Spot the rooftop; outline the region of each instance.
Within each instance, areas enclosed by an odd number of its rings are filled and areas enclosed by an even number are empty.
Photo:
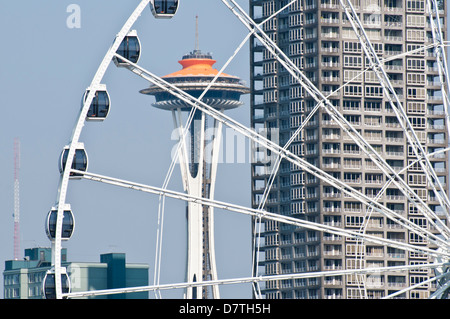
[[[183,56],[182,60],[178,61],[182,66],[183,68],[180,70],[162,77],[162,78],[185,77],[206,76],[215,77],[219,72],[218,70],[213,68],[213,66],[217,61],[213,59],[210,53],[203,54],[200,50],[195,50],[190,53]],[[236,77],[223,73],[222,72],[221,77],[230,77],[234,78]]]

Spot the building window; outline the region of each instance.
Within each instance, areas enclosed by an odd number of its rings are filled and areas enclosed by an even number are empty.
[[[364,221],[364,217],[362,216],[354,216],[348,215],[350,216],[346,216],[346,226],[349,227],[359,227],[363,225]]]
[[[426,127],[426,118],[422,117],[415,117],[409,116],[408,118],[413,128],[421,129],[425,129]]]
[[[347,82],[351,81],[354,82],[361,82],[363,81],[363,77],[361,71],[357,70],[344,70],[344,81]]]
[[[406,9],[407,12],[416,12],[421,13],[425,12],[425,4],[424,0],[407,0]]]
[[[424,186],[427,184],[427,180],[425,175],[421,174],[409,174],[408,177],[409,184],[412,186]]]
[[[383,90],[381,86],[365,86],[365,96],[368,97],[383,97]]]
[[[412,55],[423,56],[425,55],[425,51],[423,49],[423,45],[417,44],[408,44],[407,47],[407,51],[411,53],[409,54]],[[415,52],[410,52],[414,50]],[[415,50],[418,50],[416,51]]]
[[[425,99],[426,95],[426,91],[425,88],[423,88],[409,87],[407,90],[407,98],[410,99],[419,99],[421,100]]]
[[[422,59],[407,59],[407,70],[425,70],[425,61]]]
[[[356,96],[361,97],[362,95],[362,86],[360,85],[349,85],[344,87],[344,94],[347,96]]]
[[[408,29],[407,32],[407,41],[420,42],[424,42],[425,38],[425,31],[423,30],[412,30]]]
[[[359,42],[352,42],[344,41],[344,52],[347,53],[360,53],[362,52],[361,43]]]
[[[358,56],[344,56],[344,67],[355,67],[360,68],[362,65],[362,57]]]
[[[425,16],[421,15],[407,15],[407,27],[421,27],[421,28],[425,27]]]

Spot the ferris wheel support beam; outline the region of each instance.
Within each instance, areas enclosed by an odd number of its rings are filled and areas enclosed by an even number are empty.
[[[318,102],[316,105],[297,129],[286,144],[285,143],[284,149],[287,149],[292,142],[305,127],[308,123],[310,119],[314,116],[317,110],[322,106]],[[270,176],[268,185],[265,189],[259,208],[263,208],[267,200],[267,196],[273,183],[274,178],[278,171],[280,163],[281,158],[278,156],[275,164],[273,168]],[[415,52],[425,51],[429,48],[433,48],[437,46],[433,44],[426,46],[403,53],[386,58],[380,60],[384,63],[388,61],[398,59],[396,58],[402,57]],[[371,68],[367,68],[360,72],[355,76],[338,89],[332,92],[327,98],[344,87],[346,85],[351,83],[355,79],[359,77],[369,70]],[[391,184],[395,176],[392,176],[388,179]],[[403,173],[407,169],[403,168],[399,173],[399,174]],[[417,164],[420,159],[413,162]],[[431,156],[427,153],[427,157]],[[408,165],[409,168],[412,165]],[[260,24],[261,26],[264,22]],[[253,31],[251,34],[255,33]],[[290,4],[286,5],[289,6]]]
[[[421,246],[416,246],[405,243],[360,233],[359,232],[308,221],[300,219],[259,210],[206,198],[193,196],[185,193],[169,190],[147,185],[101,175],[83,171],[83,179],[91,180],[125,188],[155,194],[160,196],[163,195],[167,197],[209,206],[216,208],[262,218],[313,230],[324,232],[328,232],[336,235],[343,236],[387,246],[406,250],[410,251],[423,253],[435,257],[446,258],[450,258],[450,252],[447,250],[438,251]],[[73,172],[82,172],[77,170],[70,170]]]
[[[370,62],[372,69],[376,75],[383,90],[385,97],[389,102],[397,117],[398,121],[401,126],[416,157],[424,160],[419,162],[423,171],[426,176],[428,183],[433,189],[439,202],[443,209],[448,219],[450,219],[449,211],[450,203],[448,196],[445,196],[445,191],[431,163],[426,157],[426,153],[417,136],[400,101],[398,96],[384,69],[384,67],[376,53],[355,10],[350,0],[339,0],[365,53]],[[437,191],[436,184],[441,192]],[[431,215],[435,218],[439,218],[433,214]]]
[[[342,190],[351,189],[349,195],[357,199],[370,206],[369,202],[378,207],[378,208],[383,207],[385,211],[390,211],[388,217],[394,220],[402,219],[406,224],[414,225],[419,233],[423,233],[424,230],[398,214],[377,203],[374,203],[371,199],[355,190],[312,165],[289,152],[283,149],[278,145],[266,139],[260,135],[241,125],[235,121],[227,117],[222,113],[218,112],[204,103],[192,97],[176,87],[156,76],[128,60],[130,70],[152,83],[166,90],[181,99],[185,102],[199,108],[213,117],[222,121],[227,125],[240,132],[251,139],[255,142],[261,144],[265,147],[269,147],[273,151],[285,157],[288,153],[287,159],[296,165],[299,165],[303,168],[306,166],[312,167],[313,171],[308,171],[312,174],[317,176],[322,179],[326,176],[325,182],[331,183],[331,179],[335,182],[333,186]],[[126,59],[116,54],[120,59],[126,60]],[[358,198],[354,196],[355,193],[361,196]],[[298,162],[303,162],[301,166]],[[431,220],[429,224],[434,224]],[[441,238],[436,238],[443,242]],[[316,172],[320,172],[319,176]],[[361,197],[365,197],[362,201]],[[294,159],[288,157],[290,157],[296,158]]]
[[[402,191],[411,203],[416,206],[419,211],[423,213],[430,223],[433,223],[432,217],[440,224],[436,226],[447,240],[450,238],[450,230],[426,204],[407,184],[392,168],[355,129],[326,97],[311,82],[287,56],[278,47],[267,35],[246,13],[234,0],[230,0],[233,4],[232,6],[228,0],[221,0],[238,18],[251,32],[258,31],[255,36],[268,50],[274,57],[299,83],[317,102],[321,104],[332,118],[355,142],[363,151],[381,170],[387,176],[396,176],[394,183]]]
[[[67,293],[63,297],[74,298],[124,293],[131,293],[155,290],[181,289],[191,287],[200,287],[213,284],[216,285],[237,284],[263,282],[267,281],[296,279],[317,278],[332,276],[338,276],[354,274],[370,274],[375,272],[379,273],[390,272],[396,272],[415,269],[430,269],[448,264],[442,263],[438,264],[406,265],[400,266],[357,269],[315,272],[298,273],[267,276],[250,277],[226,279],[196,283],[184,283],[166,284],[147,286],[125,288],[102,290],[81,292]]]
[[[450,289],[450,281],[447,281],[444,285],[437,289],[430,297],[430,299],[447,299]],[[447,275],[448,277],[448,274]]]
[[[61,276],[62,272],[61,261],[61,238],[63,218],[63,209],[67,194],[70,169],[72,165],[77,143],[78,143],[85,120],[90,106],[95,96],[96,90],[100,85],[106,71],[121,43],[145,8],[149,4],[150,0],[142,0],[130,16],[116,37],[114,42],[105,55],[91,83],[89,92],[80,111],[75,127],[72,133],[65,170],[61,175],[58,188],[57,204],[58,206],[56,226],[56,234],[55,239],[52,243],[52,263],[55,273],[55,283],[56,299],[62,299],[62,291]]]
[[[263,208],[267,200],[267,196],[273,183],[274,178],[278,171],[280,163],[281,158],[278,156],[269,178],[269,182],[262,197],[263,198],[260,204],[259,203],[259,208]],[[305,127],[309,121],[315,114],[317,110],[322,106],[318,102],[315,107],[311,111],[294,133],[284,147],[286,150],[292,142]],[[437,46],[432,44],[400,54],[386,58],[380,60],[384,63],[388,61],[397,59],[397,58],[405,56],[414,52],[424,51],[429,48],[433,48]],[[346,85],[350,83],[355,79],[359,77],[369,70],[371,68],[367,68],[360,72],[355,76],[338,89],[332,92],[327,98],[344,87]],[[391,183],[394,177],[391,176],[389,179],[389,183]],[[399,174],[403,173],[406,169],[402,169]],[[419,160],[414,161],[416,164]],[[264,22],[260,24],[261,26]],[[253,31],[251,34],[255,33]],[[429,154],[426,156],[429,157]],[[290,4],[286,5],[289,6]]]
[[[165,90],[178,98],[216,119],[264,147],[269,149],[278,155],[333,186],[339,189],[367,206],[372,207],[376,210],[421,236],[426,238],[435,243],[439,242],[448,248],[448,242],[432,234],[414,223],[377,202],[330,175],[303,159],[282,148],[277,144],[271,141],[222,113],[216,110],[205,103],[191,96],[180,89],[148,71],[126,59],[116,54],[116,55],[130,64],[130,70],[155,85]]]

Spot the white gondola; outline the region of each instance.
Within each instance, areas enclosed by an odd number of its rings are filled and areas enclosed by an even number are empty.
[[[83,171],[87,171],[88,165],[88,158],[83,143],[77,143],[77,144],[72,164],[72,169]],[[69,151],[69,145],[66,145],[63,150],[60,157],[59,168],[61,174],[63,173],[65,168]],[[82,177],[82,174],[73,172],[70,173],[70,178],[74,179]]]
[[[42,287],[43,291],[43,295],[45,299],[56,299],[56,292],[55,273],[53,269],[47,272],[44,278]],[[62,268],[61,279],[62,293],[69,293],[71,289],[71,285],[69,277],[66,272],[65,268]]]
[[[108,115],[110,107],[110,97],[108,93],[105,85],[100,85],[97,89],[94,97],[89,108],[86,118],[87,121],[103,121]],[[92,88],[87,88],[83,96],[82,101],[82,107],[88,95]]]
[[[180,0],[151,0],[150,4],[152,12],[155,18],[172,18],[176,13],[178,9]]]
[[[74,216],[71,210],[70,204],[64,204],[63,217],[61,236],[61,240],[69,240],[74,232],[75,224]],[[52,242],[56,237],[56,227],[58,207],[52,207],[52,208],[47,215],[45,227],[47,236]]]
[[[134,63],[138,63],[141,53],[141,44],[137,34],[136,30],[131,30],[123,40],[120,45],[116,52],[117,54]],[[117,57],[114,57],[113,60],[116,66],[123,67],[129,65],[125,61]]]

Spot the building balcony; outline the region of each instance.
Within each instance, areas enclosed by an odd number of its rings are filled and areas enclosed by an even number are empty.
[[[321,167],[324,169],[340,169],[341,167],[340,161],[339,158],[334,158],[335,157],[331,158],[323,158],[323,163]]]
[[[394,288],[399,289],[408,287],[406,286],[408,285],[404,282],[388,282],[387,285],[389,288]]]
[[[391,156],[398,156],[402,157],[404,156],[404,152],[392,151],[386,151],[386,155]]]
[[[399,6],[401,7],[394,6],[396,7],[386,6],[384,6],[384,10],[390,12],[399,12],[399,13],[403,12],[403,7]]]
[[[341,193],[323,193],[323,197],[326,198],[339,198],[341,197]]]
[[[402,143],[404,142],[404,138],[403,137],[399,138],[395,137],[386,137],[386,141],[392,143],[392,142],[397,143]]]
[[[321,47],[320,51],[323,53],[340,53],[340,49],[338,48],[329,47],[327,48]]]
[[[385,21],[384,24],[385,27],[394,28],[402,28],[403,24],[402,22],[394,21]]]
[[[384,40],[388,42],[401,42],[403,41],[403,37],[401,36],[392,36],[388,35],[384,37]]]
[[[340,67],[340,63],[338,62],[321,62],[321,66],[324,67],[334,68],[338,68]]]
[[[326,135],[322,135],[322,139],[327,140],[333,139],[337,139],[339,140],[341,139],[341,135],[335,134],[330,134]]]
[[[446,144],[446,140],[444,139],[429,139],[431,138],[427,139],[427,143],[430,144]]]
[[[322,149],[322,154],[340,154],[340,149]]]
[[[321,80],[324,82],[340,82],[341,78],[340,80],[340,77],[321,77]]]
[[[339,18],[321,18],[320,20],[322,24],[339,24],[340,22]]]
[[[320,6],[321,9],[334,9],[339,10],[341,7],[342,6],[338,3],[321,3]]]

